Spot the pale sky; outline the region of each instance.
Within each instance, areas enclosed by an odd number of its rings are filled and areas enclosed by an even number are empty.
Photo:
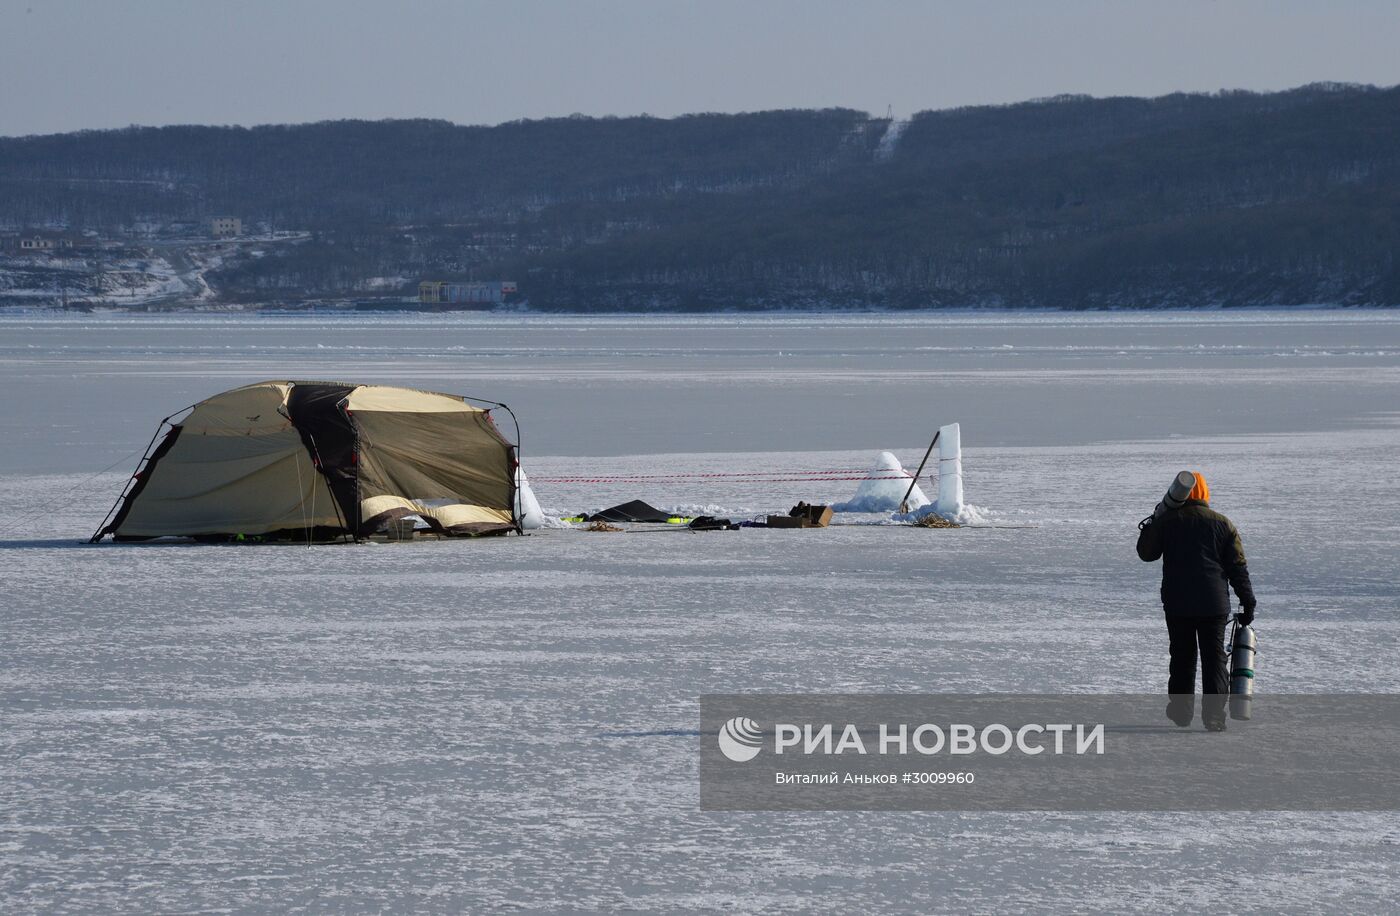
[[[1153,96],[1178,90],[1279,89],[1322,80],[1392,85],[1400,82],[1400,3],[1272,0],[1100,0],[997,2],[770,0],[683,2],[679,0],[501,0],[0,0],[0,136],[168,123],[261,124],[344,118],[433,117],[471,125],[570,114],[656,115],[842,106],[883,114],[889,104],[901,116],[925,109],[1015,101],[1064,93]]]

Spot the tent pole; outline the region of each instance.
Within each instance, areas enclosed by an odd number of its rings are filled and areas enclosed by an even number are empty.
[[[363,523],[363,511],[360,476],[362,448],[361,431],[347,407],[349,394],[336,404],[354,434],[353,464],[355,475],[355,486],[353,507],[354,513],[354,528],[349,539],[344,539],[343,543],[359,543],[362,539],[361,530]]]
[[[521,453],[521,434],[518,419],[512,410],[504,402],[497,405],[510,415],[515,429],[514,466],[511,470],[511,480],[512,486],[511,509],[516,530],[518,535],[524,536],[523,519],[520,514],[516,512],[516,507],[521,501],[519,490],[518,477],[522,467],[520,459]]]
[[[941,427],[935,434],[915,474],[914,474],[909,487],[900,503],[899,508],[900,515],[908,512],[907,502],[931,454],[939,439],[941,432]]]
[[[159,438],[161,433],[170,420],[197,405],[190,405],[160,420],[155,432],[142,453],[137,465],[123,487],[117,498],[88,542],[90,544],[98,543],[104,534],[104,530],[126,497],[148,459],[152,448]]]
[[[330,484],[330,478],[324,467],[320,454],[313,435],[308,432],[305,437],[311,442],[311,453],[316,473],[326,484],[331,497],[331,502],[338,520],[341,524],[343,531],[348,532],[348,527],[340,508],[338,499]],[[311,544],[311,532],[308,531],[308,544]],[[357,486],[358,484],[358,467],[357,469]],[[345,542],[345,534],[341,539]]]
[[[510,469],[512,486],[511,510],[517,534],[524,536],[523,519],[514,511],[517,502],[516,469],[521,467],[520,457],[521,453],[521,434],[518,419],[509,406],[504,403],[469,396],[461,395],[463,401],[471,401],[503,409],[511,416],[514,427],[516,439],[514,451],[516,467]]]

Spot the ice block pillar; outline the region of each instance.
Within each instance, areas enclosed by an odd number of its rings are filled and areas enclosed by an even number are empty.
[[[960,438],[960,427],[958,422],[940,427],[939,431],[938,454],[938,494],[935,504],[935,511],[943,517],[952,519],[961,514],[964,504]]]

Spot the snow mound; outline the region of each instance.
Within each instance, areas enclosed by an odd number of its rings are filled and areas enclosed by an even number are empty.
[[[879,454],[876,462],[849,501],[832,505],[832,510],[838,512],[890,512],[898,510],[913,476],[906,472],[892,452],[884,451]],[[908,505],[911,510],[917,510],[929,505],[930,501],[916,484],[908,497]]]
[[[545,516],[522,468],[516,467],[516,501],[515,510],[523,529],[535,529],[546,525]]]
[[[897,523],[912,523],[930,514],[937,514],[946,519],[959,525],[971,527],[992,524],[992,510],[964,503],[953,513],[940,513],[937,507],[931,504],[904,514],[896,513],[890,518]]]

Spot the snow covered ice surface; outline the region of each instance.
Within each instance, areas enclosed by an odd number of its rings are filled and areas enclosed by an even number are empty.
[[[1164,689],[1166,638],[1155,596],[1160,568],[1135,559],[1136,526],[1182,467],[1205,471],[1217,506],[1239,524],[1260,596],[1260,692],[1400,691],[1400,489],[1394,457],[1400,448],[1400,314],[1254,313],[1239,315],[514,320],[493,317],[334,321],[259,319],[0,319],[0,376],[10,392],[0,437],[0,629],[0,911],[325,909],[1022,910],[1390,910],[1400,887],[1400,814],[708,813],[698,810],[697,697],[710,691],[1151,692]],[[692,532],[663,525],[618,535],[545,528],[526,538],[356,546],[78,546],[105,513],[128,468],[90,476],[147,440],[156,419],[200,396],[262,377],[334,378],[412,384],[503,399],[521,415],[529,477],[547,516],[634,499],[739,518],[848,496],[852,483],[800,480],[802,470],[865,469],[884,443],[911,469],[939,422],[962,421],[967,499],[1007,528],[926,529],[849,523],[818,531]],[[1055,404],[1060,422],[1042,425],[1035,414]]]

